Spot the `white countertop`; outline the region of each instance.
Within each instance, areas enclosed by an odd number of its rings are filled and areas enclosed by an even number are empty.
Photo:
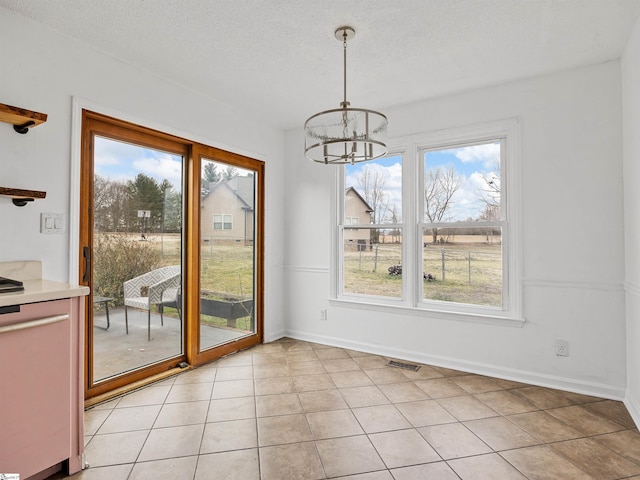
[[[26,261],[22,262],[0,262],[0,276],[22,281],[24,286],[24,291],[20,292],[12,292],[0,294],[0,306],[16,305],[62,299],[87,295],[90,291],[89,287],[85,286],[75,285],[63,282],[51,281],[41,278],[41,263],[38,261]]]

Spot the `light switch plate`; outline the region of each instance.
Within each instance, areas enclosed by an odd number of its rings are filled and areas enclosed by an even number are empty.
[[[64,233],[65,229],[65,218],[64,214],[58,213],[41,213],[41,217],[40,232],[44,234],[60,234]]]

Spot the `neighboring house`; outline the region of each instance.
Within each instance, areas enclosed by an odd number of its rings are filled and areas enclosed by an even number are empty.
[[[350,228],[349,225],[369,225],[371,222],[371,214],[373,210],[363,197],[352,187],[347,187],[345,194],[345,203],[344,210],[345,214],[344,225],[344,236],[345,248],[353,249],[364,250],[371,244],[371,229],[364,229]]]
[[[212,185],[209,190],[205,192],[202,199],[201,222],[201,237],[205,243],[214,242],[229,242],[251,244],[254,238],[254,176],[236,176],[229,180],[223,180]]]

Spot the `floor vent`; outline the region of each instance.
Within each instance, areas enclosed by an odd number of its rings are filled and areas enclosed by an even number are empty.
[[[420,365],[418,365],[407,363],[391,360],[390,360],[387,365],[388,366],[394,367],[401,368],[413,371],[417,371],[420,369]]]

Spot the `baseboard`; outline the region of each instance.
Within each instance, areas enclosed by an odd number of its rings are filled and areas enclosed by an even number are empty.
[[[636,425],[636,427],[640,429],[640,401],[635,397],[627,391],[624,401],[624,403],[629,413],[633,419]]]
[[[449,357],[434,355],[359,342],[350,341],[338,338],[312,334],[295,330],[287,330],[283,336],[318,343],[365,352],[408,361],[437,366],[498,378],[520,382],[528,384],[621,401],[625,399],[625,389],[622,387],[539,373],[468,361]]]

